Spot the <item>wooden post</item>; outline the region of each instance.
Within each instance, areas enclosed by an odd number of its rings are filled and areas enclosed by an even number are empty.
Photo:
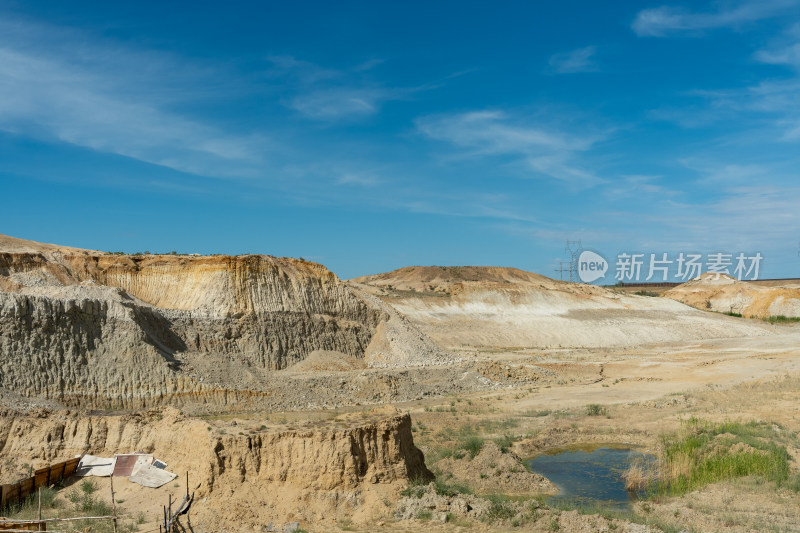
[[[38,519],[40,522],[42,519],[42,489],[43,488],[39,487],[38,496]],[[37,528],[40,531],[42,531],[42,526],[41,521]]]
[[[113,519],[113,529],[114,533],[117,533],[117,515],[115,495],[113,484],[113,474],[110,478],[110,486],[112,503]]]
[[[187,470],[186,477],[186,495],[188,498],[189,494],[189,473]]]

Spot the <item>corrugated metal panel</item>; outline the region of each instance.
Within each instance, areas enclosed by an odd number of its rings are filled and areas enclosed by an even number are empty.
[[[118,477],[128,477],[132,475],[135,467],[138,464],[143,464],[150,465],[153,461],[153,456],[148,454],[119,454],[114,456],[116,461],[113,472],[113,476]]]

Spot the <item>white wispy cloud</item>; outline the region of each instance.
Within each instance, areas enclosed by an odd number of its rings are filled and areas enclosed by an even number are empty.
[[[529,170],[577,185],[588,186],[598,184],[603,180],[579,163],[578,154],[589,150],[602,139],[602,135],[576,135],[550,127],[513,120],[509,115],[501,111],[475,111],[464,113],[422,117],[416,121],[417,129],[427,137],[446,142],[467,150],[471,156],[492,156],[503,155],[517,157],[525,161]]]
[[[670,234],[684,242],[691,242],[697,249],[704,248],[710,252],[719,250],[740,251],[752,251],[756,247],[775,254],[787,245],[795,247],[797,239],[796,229],[800,224],[800,213],[796,208],[800,200],[800,187],[762,184],[752,184],[748,186],[734,187],[722,190],[718,196],[706,202],[675,206],[659,214],[643,218],[643,222],[654,223],[661,227],[663,245],[674,249],[679,242],[670,243]]]
[[[755,55],[756,60],[764,63],[782,65],[786,65],[794,68],[800,70],[800,24],[795,24],[785,35],[779,39],[772,46],[757,51]]]
[[[529,211],[519,210],[513,207],[508,196],[503,194],[478,192],[433,192],[429,190],[416,190],[403,193],[394,198],[380,199],[380,203],[390,208],[419,213],[468,218],[488,218],[500,220],[533,223],[541,222],[539,218],[531,215]]]
[[[389,88],[371,80],[368,75],[370,71],[384,62],[379,59],[373,59],[349,68],[337,69],[326,68],[291,56],[274,56],[268,58],[274,67],[268,74],[273,77],[280,77],[291,84],[290,96],[283,99],[283,104],[309,119],[326,122],[358,119],[377,114],[386,102],[406,99],[421,88]]]
[[[685,105],[651,110],[648,114],[651,119],[674,122],[686,128],[706,127],[711,125],[728,124],[717,137],[719,142],[735,142],[751,146],[778,141],[793,142],[800,140],[800,75],[784,79],[768,79],[751,86],[731,89],[697,90],[686,93],[685,97],[696,99],[687,101]]]
[[[763,50],[756,52],[756,58],[765,63],[790,65],[796,67],[800,67],[800,43],[795,43],[778,49]]]
[[[383,180],[371,174],[355,173],[349,172],[338,177],[334,182],[338,185],[357,186],[366,187],[375,187],[385,182]]]
[[[748,112],[770,118],[770,122],[761,125],[760,130],[769,129],[775,131],[775,135],[779,140],[788,141],[800,140],[800,76],[784,80],[767,80],[755,85],[741,89],[710,91],[697,91],[697,94],[709,99],[713,107],[723,112],[730,110],[740,113]],[[763,131],[758,134],[763,136]]]
[[[345,118],[355,118],[372,115],[378,112],[380,105],[387,100],[393,99],[390,91],[379,89],[349,88],[318,89],[293,97],[287,102],[290,107],[308,118],[326,121],[337,120]]]
[[[659,37],[673,33],[688,32],[698,32],[704,30],[720,28],[737,28],[749,23],[779,16],[798,5],[798,0],[748,0],[743,2],[722,4],[718,10],[707,12],[692,12],[680,7],[670,6],[664,6],[642,10],[637,15],[632,25],[632,29],[640,36],[650,36]]]
[[[626,175],[620,176],[612,182],[607,185],[604,190],[605,195],[611,199],[616,200],[630,198],[642,198],[646,195],[652,196],[656,195],[662,197],[675,195],[678,192],[664,186],[662,182],[663,177],[655,175]]]
[[[594,57],[597,51],[595,46],[589,46],[566,52],[557,53],[550,57],[549,62],[550,71],[561,74],[588,72],[593,72],[599,69],[594,61]]]
[[[180,66],[169,56],[127,49],[108,42],[94,41],[88,36],[37,23],[6,19],[0,23],[0,130],[47,140],[57,140],[103,152],[113,153],[185,172],[216,177],[250,177],[256,175],[263,161],[267,140],[259,135],[245,136],[228,133],[212,125],[180,114],[170,109],[170,99],[176,93],[182,93],[188,97],[203,75]]]
[[[311,84],[325,80],[341,78],[343,73],[340,70],[325,68],[312,62],[299,59],[293,56],[285,56],[270,56],[266,59],[272,64],[272,68],[267,73],[269,76],[276,77],[280,76],[293,78],[303,83]]]
[[[755,183],[764,183],[770,181],[771,177],[780,176],[780,169],[776,166],[763,164],[722,161],[718,158],[711,158],[707,157],[698,157],[684,158],[679,161],[683,166],[694,171],[700,175],[699,183],[705,184],[715,187],[721,187],[729,188],[746,186]]]

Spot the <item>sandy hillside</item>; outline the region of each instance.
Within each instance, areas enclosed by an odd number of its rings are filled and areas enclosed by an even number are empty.
[[[699,309],[705,309],[722,313],[736,313],[749,318],[767,318],[773,316],[800,317],[800,289],[794,284],[786,285],[764,286],[737,280],[727,275],[721,274],[706,273],[695,279],[667,291],[664,296]]]
[[[699,311],[671,299],[621,294],[601,287],[563,282],[516,269],[495,267],[408,267],[392,272],[350,280],[354,286],[376,295],[391,305],[444,348],[471,346],[506,348],[511,347],[547,348],[552,347],[598,347],[631,346],[649,343],[764,335],[771,333],[770,326],[743,322],[732,318]]]
[[[104,252],[90,250],[72,247],[26,240],[0,234],[0,252],[23,253],[40,253],[61,252],[67,254],[100,255],[104,254]]]

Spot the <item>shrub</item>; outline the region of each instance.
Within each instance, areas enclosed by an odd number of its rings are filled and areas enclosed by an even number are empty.
[[[607,414],[607,409],[599,404],[590,404],[585,407],[585,411],[588,416],[602,416]]]
[[[501,437],[494,440],[500,449],[503,454],[508,453],[509,449],[514,443],[517,439],[511,435],[506,434]]]
[[[435,482],[435,489],[437,494],[442,496],[446,496],[450,497],[459,494],[472,494],[472,490],[468,486],[461,484],[448,484],[438,478]]]
[[[424,495],[427,485],[427,481],[423,478],[417,478],[410,480],[409,485],[401,491],[401,495],[407,497],[420,498]]]
[[[461,443],[461,449],[465,450],[470,456],[470,459],[473,459],[481,450],[485,441],[482,437],[474,436],[466,439]]]
[[[94,482],[85,478],[80,484],[78,489],[74,490],[67,494],[67,498],[73,505],[76,512],[87,513],[93,516],[99,516],[110,515],[113,507],[94,496],[98,489]]]
[[[485,517],[485,521],[489,522],[493,522],[501,520],[509,520],[515,517],[518,513],[516,504],[506,496],[499,494],[490,494],[485,497],[491,503]]]

